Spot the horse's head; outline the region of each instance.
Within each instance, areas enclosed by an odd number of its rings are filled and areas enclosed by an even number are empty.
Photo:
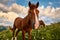
[[[39,26],[39,22],[38,18],[39,10],[37,9],[39,5],[39,2],[37,2],[36,6],[35,4],[31,4],[31,2],[29,2],[29,11],[28,12],[30,16],[30,19],[33,29],[37,29]]]

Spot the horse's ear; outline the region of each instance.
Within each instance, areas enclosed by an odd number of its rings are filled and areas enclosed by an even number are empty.
[[[28,6],[29,4],[29,8],[31,4],[30,0]]]
[[[37,2],[36,7],[37,9],[39,5],[39,2]]]

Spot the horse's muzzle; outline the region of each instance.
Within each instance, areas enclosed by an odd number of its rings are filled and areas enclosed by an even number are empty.
[[[32,22],[32,28],[34,29],[38,29],[39,25],[39,23]]]

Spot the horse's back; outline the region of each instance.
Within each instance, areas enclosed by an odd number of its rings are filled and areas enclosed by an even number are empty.
[[[14,20],[17,21],[19,21],[23,19],[24,18],[18,17]]]

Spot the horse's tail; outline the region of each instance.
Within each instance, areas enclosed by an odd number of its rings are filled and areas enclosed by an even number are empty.
[[[9,28],[12,32],[13,30],[13,29],[10,25]]]

